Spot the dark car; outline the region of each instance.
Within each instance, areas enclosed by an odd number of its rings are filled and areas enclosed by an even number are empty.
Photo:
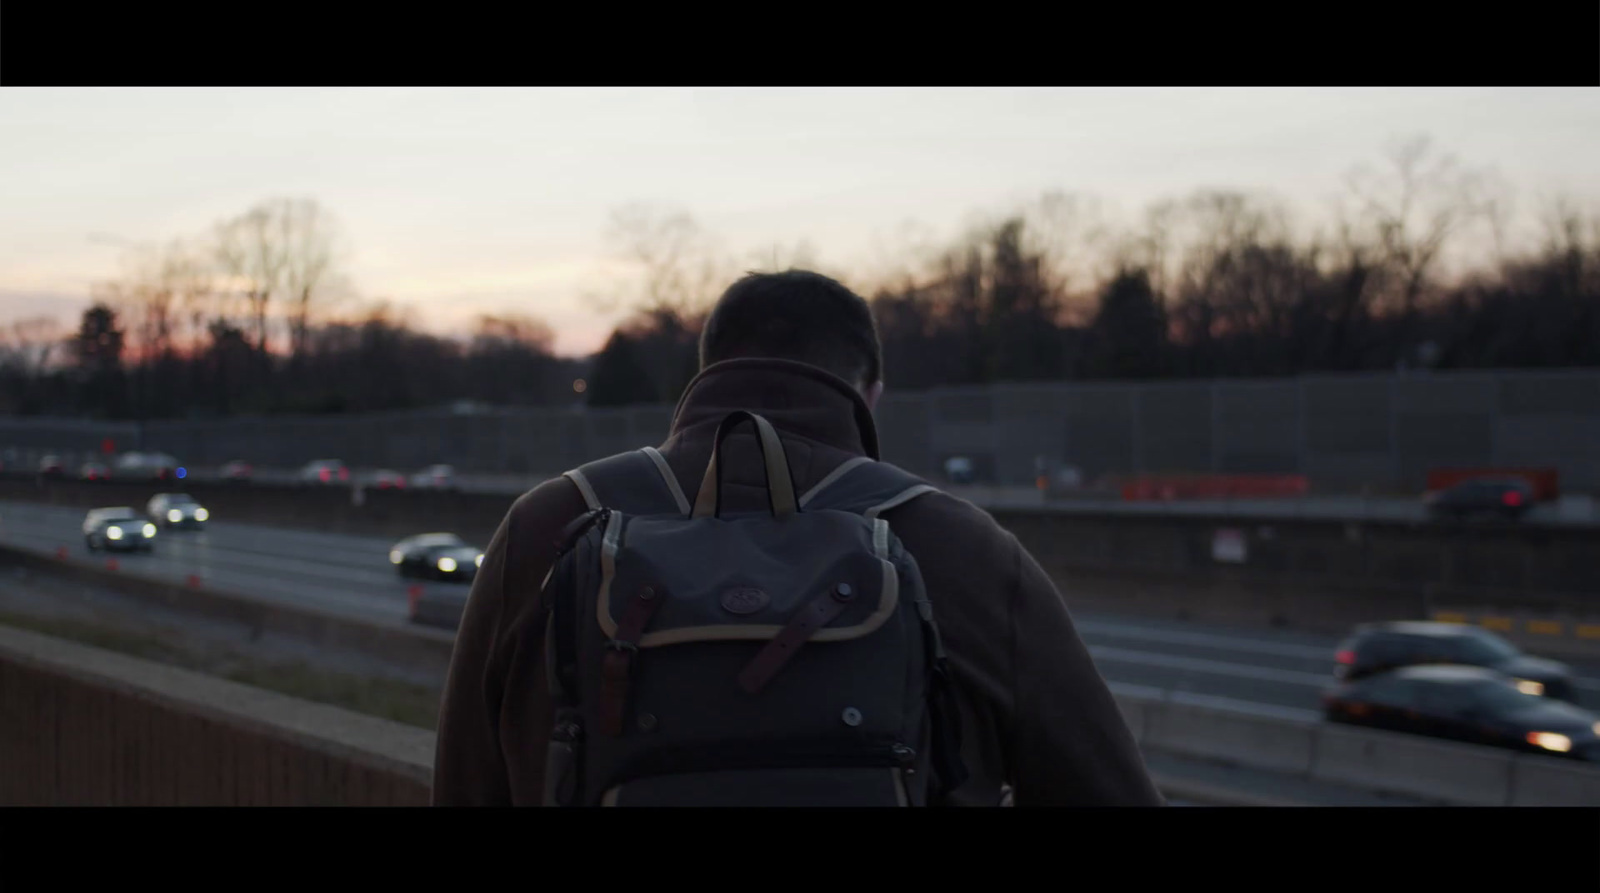
[[[147,503],[146,512],[151,521],[165,528],[202,529],[210,517],[209,511],[191,496],[183,493],[162,493],[154,496]]]
[[[1477,516],[1483,516],[1514,520],[1522,518],[1535,503],[1535,491],[1526,479],[1511,477],[1507,478],[1476,478],[1463,481],[1443,490],[1428,493],[1424,497],[1424,504],[1432,518],[1462,520]]]
[[[236,460],[227,463],[220,468],[219,475],[223,481],[234,483],[243,483],[248,482],[252,479],[253,470],[250,464],[241,460]]]
[[[1516,750],[1600,762],[1600,715],[1567,703],[1531,695],[1519,689],[1514,680],[1487,668],[1463,666],[1415,666],[1337,684],[1323,695],[1323,713],[1327,720]]]
[[[1503,638],[1487,630],[1467,624],[1412,621],[1362,624],[1337,648],[1334,675],[1341,680],[1352,681],[1400,667],[1427,664],[1453,664],[1489,668],[1511,678],[1527,693],[1568,701],[1576,701],[1573,671],[1565,664],[1528,655]]]
[[[88,512],[82,527],[86,548],[92,552],[103,548],[109,551],[153,551],[153,543],[157,533],[156,526],[130,507],[110,507],[94,509]]]
[[[39,465],[39,473],[41,477],[56,479],[63,478],[65,474],[65,465],[59,457],[52,455],[47,455],[42,458]]]
[[[110,470],[108,466],[98,462],[88,462],[80,467],[80,479],[87,481],[106,481],[110,479]]]
[[[444,580],[469,581],[474,578],[482,560],[482,552],[452,533],[431,533],[411,537],[394,544],[390,552],[391,563],[395,565],[400,576]]]

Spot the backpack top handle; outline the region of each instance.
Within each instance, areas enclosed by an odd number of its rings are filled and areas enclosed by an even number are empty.
[[[721,422],[716,432],[712,455],[694,505],[692,518],[719,517],[722,503],[719,476],[719,461],[724,440],[733,429],[744,421],[751,421],[757,429],[758,439],[764,463],[769,500],[774,518],[782,520],[794,515],[798,505],[786,456],[780,438],[771,424],[762,416],[742,410],[731,413]]]

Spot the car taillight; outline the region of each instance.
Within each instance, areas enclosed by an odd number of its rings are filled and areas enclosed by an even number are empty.
[[[339,471],[339,476],[341,480],[348,480],[348,469],[342,467]]]
[[[321,481],[328,481],[330,478],[330,473],[328,469],[325,468],[320,470],[319,474]]]
[[[1502,497],[1503,503],[1507,506],[1514,507],[1520,505],[1522,501],[1522,497],[1520,493],[1515,491],[1508,491]]]
[[[1336,657],[1337,663],[1347,666],[1354,665],[1356,658],[1355,652],[1350,650],[1342,650],[1337,652]]]

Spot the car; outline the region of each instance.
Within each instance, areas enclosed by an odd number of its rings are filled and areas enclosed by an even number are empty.
[[[104,481],[110,479],[110,469],[101,462],[88,462],[80,467],[80,479],[87,481]]]
[[[442,532],[417,535],[397,542],[390,550],[389,557],[401,577],[415,577],[444,580],[470,581],[474,578],[483,558],[482,551],[468,544],[455,534]]]
[[[962,456],[948,458],[944,464],[945,475],[949,483],[956,484],[970,484],[974,482],[976,477],[975,466],[970,458]]]
[[[403,489],[406,484],[406,477],[399,472],[386,469],[380,469],[373,474],[371,480],[372,485],[378,489]]]
[[[153,545],[157,532],[156,526],[132,508],[123,506],[91,509],[86,516],[82,529],[87,549],[92,552],[102,549],[109,551],[153,551]]]
[[[134,480],[167,480],[184,478],[186,471],[173,456],[161,453],[128,452],[120,456],[116,462],[114,472],[116,477]]]
[[[1600,716],[1575,705],[1529,694],[1513,679],[1488,668],[1456,665],[1419,665],[1338,683],[1322,694],[1323,716],[1331,722],[1366,726],[1512,750],[1600,762]]]
[[[415,474],[411,478],[411,484],[414,488],[421,489],[455,490],[457,486],[453,466],[439,464],[430,466]]]
[[[1560,700],[1575,701],[1576,691],[1571,668],[1559,662],[1527,655],[1510,642],[1488,630],[1468,624],[1418,621],[1361,624],[1336,648],[1334,676],[1340,680],[1352,681],[1400,667],[1427,664],[1458,664],[1492,669],[1512,678],[1526,691]]]
[[[151,521],[168,529],[177,528],[200,529],[210,519],[210,512],[188,494],[178,493],[161,493],[151,498],[147,503],[146,512]]]
[[[236,483],[250,482],[254,471],[250,464],[241,460],[234,460],[223,465],[219,471],[219,477],[224,481]]]
[[[1443,490],[1428,492],[1423,498],[1425,509],[1434,520],[1446,519],[1463,520],[1478,516],[1515,520],[1522,518],[1536,502],[1534,489],[1527,480],[1518,477],[1470,478]]]
[[[39,473],[41,477],[57,479],[64,477],[64,464],[60,458],[54,455],[46,455],[40,460]]]
[[[349,480],[349,470],[342,461],[335,459],[318,459],[310,462],[299,471],[299,480],[304,483],[321,484],[329,484],[336,481],[344,482]]]

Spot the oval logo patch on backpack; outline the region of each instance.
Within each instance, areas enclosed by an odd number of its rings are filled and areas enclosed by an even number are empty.
[[[721,606],[729,612],[738,615],[746,615],[755,613],[766,607],[770,600],[770,596],[762,590],[754,587],[738,587],[726,591],[721,598]]]

